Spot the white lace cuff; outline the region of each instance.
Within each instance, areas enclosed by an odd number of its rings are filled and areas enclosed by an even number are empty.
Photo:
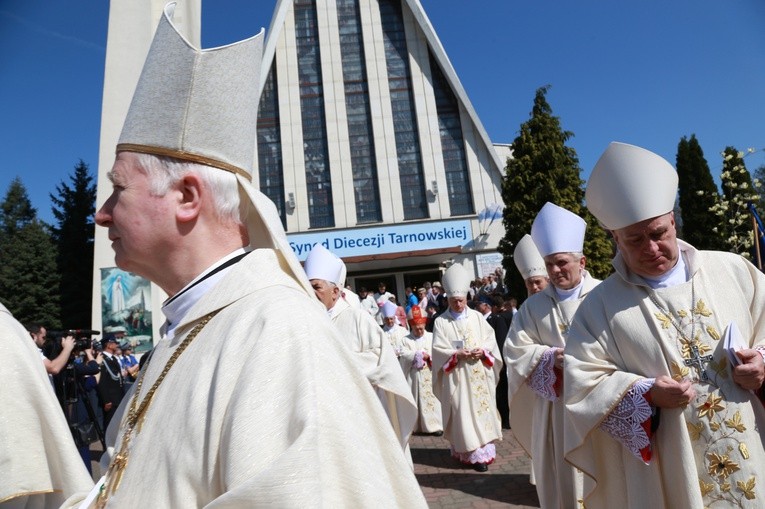
[[[558,397],[555,392],[554,387],[556,380],[556,376],[554,372],[555,357],[556,349],[551,347],[543,353],[539,362],[531,374],[526,381],[527,385],[536,393],[541,397],[550,401],[556,401]]]
[[[638,459],[645,462],[641,450],[650,445],[650,438],[641,424],[652,416],[652,409],[644,396],[653,386],[655,379],[642,379],[635,382],[619,403],[600,425],[600,429],[606,432],[630,451]]]

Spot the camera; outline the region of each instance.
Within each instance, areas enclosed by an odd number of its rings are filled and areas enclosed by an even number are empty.
[[[70,330],[53,331],[49,331],[49,335],[53,337],[56,346],[60,348],[61,342],[62,339],[68,336],[73,336],[75,339],[74,347],[72,351],[74,353],[80,352],[91,348],[100,349],[100,342],[93,340],[92,336],[100,334],[100,331],[87,329],[68,329]]]

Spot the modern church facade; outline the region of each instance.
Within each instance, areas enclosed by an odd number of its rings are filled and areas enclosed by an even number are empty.
[[[496,248],[504,232],[501,217],[501,181],[509,146],[492,145],[420,3],[416,0],[278,0],[266,38],[262,72],[261,95],[258,119],[258,166],[253,180],[276,205],[293,249],[302,262],[312,246],[319,242],[344,260],[348,268],[347,285],[375,289],[381,280],[401,300],[405,287],[439,279],[444,266],[458,262],[479,277],[502,265]],[[166,0],[111,0],[98,180],[98,207],[112,191],[106,174],[114,160],[113,150],[158,17]],[[97,228],[93,326],[121,325],[124,316],[110,316],[111,287],[118,274],[105,230]],[[174,18],[192,43],[199,45],[201,7],[198,0],[182,0]],[[145,306],[145,316],[155,316],[165,295],[152,285],[142,287],[141,295],[125,295],[127,308]]]

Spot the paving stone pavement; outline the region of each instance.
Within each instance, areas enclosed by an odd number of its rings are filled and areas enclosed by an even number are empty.
[[[531,468],[530,460],[515,439],[511,430],[503,430],[503,441],[496,443],[497,457],[486,473],[478,473],[471,468],[463,466],[450,456],[448,441],[442,437],[415,435],[410,440],[410,447],[415,468],[415,473],[430,508],[434,509],[449,508],[540,508],[535,487],[529,483],[529,475]]]

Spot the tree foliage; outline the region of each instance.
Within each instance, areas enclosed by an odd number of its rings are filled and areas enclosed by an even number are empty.
[[[17,177],[11,184],[5,198],[0,206],[2,213],[0,219],[0,300],[20,322],[40,322],[51,328],[60,328],[59,314],[58,275],[55,261],[56,253],[47,225],[37,219],[35,210],[31,205],[26,189]]]
[[[722,188],[722,196],[719,204],[713,210],[721,220],[720,226],[714,230],[722,235],[726,250],[740,254],[751,259],[751,251],[754,244],[754,237],[750,213],[747,206],[749,202],[757,202],[758,196],[753,187],[751,176],[746,168],[744,161],[744,154],[729,146],[723,152],[723,169],[721,174]]]
[[[584,218],[588,224],[584,250],[587,257],[587,269],[596,277],[603,278],[611,272],[610,263],[612,248],[605,232],[583,204],[584,192],[578,158],[575,150],[565,145],[574,133],[562,130],[559,118],[552,114],[552,110],[546,99],[549,86],[537,89],[530,118],[520,126],[520,132],[513,142],[513,156],[507,160],[502,192],[505,206],[503,220],[506,234],[499,244],[499,250],[503,255],[503,265],[506,270],[506,285],[512,295],[523,301],[527,292],[514,264],[512,256],[516,245],[525,233],[529,233],[535,216],[547,201],[567,209]]]
[[[682,217],[682,238],[699,249],[725,250],[725,245],[721,236],[711,231],[710,225],[717,225],[720,220],[714,211],[714,207],[719,203],[720,199],[717,186],[714,181],[702,150],[694,134],[688,139],[683,136],[678,145],[676,163],[679,181],[679,201]]]
[[[88,328],[92,318],[92,291],[94,244],[94,225],[93,218],[95,210],[96,188],[87,166],[81,159],[70,177],[70,183],[62,182],[56,187],[57,196],[49,195],[53,204],[52,211],[56,221],[52,229],[53,239],[58,248],[57,265],[60,274],[61,318],[65,328]]]

